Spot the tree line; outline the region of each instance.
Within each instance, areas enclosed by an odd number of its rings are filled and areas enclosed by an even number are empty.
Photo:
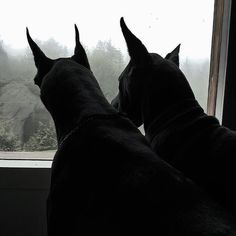
[[[41,102],[39,96],[39,89],[34,84],[33,79],[36,73],[33,57],[29,46],[17,55],[12,55],[3,41],[0,40],[0,151],[39,151],[53,149],[57,148],[56,136],[53,122]],[[89,48],[85,46],[92,70],[99,83],[104,94],[109,102],[118,93],[118,77],[125,67],[128,61],[128,56],[113,45],[111,41],[98,41],[97,45],[93,48]],[[193,61],[185,57],[181,64],[181,67],[188,79],[201,103],[205,103],[206,99],[206,95],[202,91],[207,89],[209,66],[209,60]],[[36,40],[37,43],[49,58],[67,57],[73,54],[73,51],[61,45],[52,38],[44,42]]]
[[[0,111],[0,151],[32,151],[56,149],[56,136],[52,120],[49,115],[45,115],[47,112],[41,103],[40,105],[39,90],[33,81],[36,71],[33,58],[31,51],[28,47],[16,56],[12,56],[8,51],[3,41],[0,41],[0,107],[2,108]],[[91,68],[97,79],[105,95],[109,101],[116,95],[118,87],[118,76],[124,68],[126,63],[126,57],[120,50],[113,46],[111,41],[98,41],[97,45],[93,48],[89,49],[85,46],[88,55]],[[37,43],[49,58],[67,57],[73,54],[73,51],[61,45],[52,38],[44,42],[36,40]],[[26,92],[28,99],[24,105],[23,103]],[[15,102],[14,92],[19,98]],[[19,85],[24,86],[24,90],[19,89]],[[19,104],[19,110],[17,115],[13,115],[18,109]],[[21,118],[25,122],[18,122]],[[33,106],[30,109],[29,103]],[[38,99],[38,102],[34,101]]]

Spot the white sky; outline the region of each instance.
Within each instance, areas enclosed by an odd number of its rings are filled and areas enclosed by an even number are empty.
[[[196,58],[209,57],[210,53],[214,0],[146,0],[142,1],[138,0],[119,0],[115,1],[111,0],[42,0],[1,0],[0,27],[0,38],[9,46],[14,49],[25,48],[27,44],[25,32],[25,27],[28,26],[32,38],[42,40],[46,40],[52,37],[61,44],[70,48],[74,48],[74,22],[78,26],[82,43],[89,47],[95,46],[98,40],[111,40],[115,46],[119,48],[123,51],[126,51],[126,45],[121,32],[119,24],[120,17],[123,16],[128,26],[136,36],[140,38],[147,47],[150,52],[156,52],[163,56],[179,44],[182,43],[181,52],[187,56]]]

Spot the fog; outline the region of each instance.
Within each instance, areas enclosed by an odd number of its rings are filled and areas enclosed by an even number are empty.
[[[1,2],[0,27],[0,35],[3,41],[9,46],[14,49],[25,48],[27,45],[25,34],[25,27],[28,27],[33,37],[45,41],[51,38],[55,38],[59,43],[73,49],[74,41],[74,30],[73,26],[75,22],[79,29],[82,42],[89,47],[95,47],[98,40],[105,41],[112,40],[114,46],[124,52],[126,51],[125,43],[120,30],[119,23],[119,19],[123,16],[131,30],[141,38],[147,46],[149,50],[154,52],[165,53],[180,43],[183,45],[182,52],[185,56],[197,57],[208,56],[210,48],[214,0],[147,0],[143,1],[137,0],[121,0],[117,1],[105,0],[96,1],[92,0],[80,1],[82,0],[43,0],[39,1],[33,0],[10,0]]]
[[[121,1],[95,1],[87,0],[86,2],[70,0],[64,1],[49,1],[43,0],[39,2],[26,0],[20,1],[9,0],[4,2],[1,7],[2,11],[0,18],[0,141],[0,151],[26,151],[47,150],[56,148],[55,130],[51,118],[40,101],[38,88],[34,85],[33,80],[36,71],[31,52],[28,47],[25,33],[25,29],[27,25],[32,36],[49,57],[53,58],[71,56],[74,48],[74,22],[78,26],[82,43],[86,49],[92,69],[105,95],[109,101],[116,95],[118,87],[118,77],[128,62],[129,58],[119,24],[119,18],[123,15],[129,28],[144,42],[150,52],[156,52],[163,56],[174,49],[181,42],[180,61],[180,66],[189,81],[200,104],[206,109],[208,85],[213,13],[213,0],[183,0],[177,1],[171,0]]]

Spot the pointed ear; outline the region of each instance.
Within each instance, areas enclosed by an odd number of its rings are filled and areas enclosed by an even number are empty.
[[[179,67],[179,57],[180,45],[182,44],[179,44],[174,50],[166,55],[165,59],[172,61],[174,63]]]
[[[38,69],[40,63],[47,63],[50,59],[45,56],[45,55],[38,46],[32,39],[29,33],[29,31],[27,27],[26,29],[26,33],[28,42],[34,56],[35,65]]]
[[[80,42],[79,36],[79,32],[77,27],[75,23],[74,27],[75,25],[75,34],[76,44],[74,52],[74,55],[72,57],[76,62],[84,66],[88,69],[90,69],[90,67],[86,53],[81,43]]]
[[[127,46],[130,57],[132,62],[136,65],[142,65],[147,62],[152,59],[151,58],[149,53],[145,46],[142,43],[128,28],[122,16],[120,20],[120,24],[122,31],[122,32],[126,41]]]

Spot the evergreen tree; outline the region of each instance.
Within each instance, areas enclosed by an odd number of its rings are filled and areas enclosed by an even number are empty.
[[[12,125],[8,122],[4,121],[0,121],[0,151],[19,151],[20,149],[20,142],[18,138],[10,131],[10,126]]]
[[[47,124],[40,122],[39,123],[38,128],[34,135],[32,136],[31,137],[28,142],[24,145],[24,149],[27,151],[36,151],[55,150],[57,147],[57,143],[55,130],[53,124],[50,122]]]
[[[2,40],[0,40],[0,86],[1,88],[1,84],[6,82],[7,79],[9,75],[9,60],[8,55],[4,48],[4,44]]]
[[[98,41],[98,42],[95,48],[88,53],[89,55],[89,59],[92,71],[93,71],[106,97],[109,101],[114,98],[118,91],[118,78],[125,66],[125,63],[124,58],[120,50],[116,49],[112,44],[111,41]]]

